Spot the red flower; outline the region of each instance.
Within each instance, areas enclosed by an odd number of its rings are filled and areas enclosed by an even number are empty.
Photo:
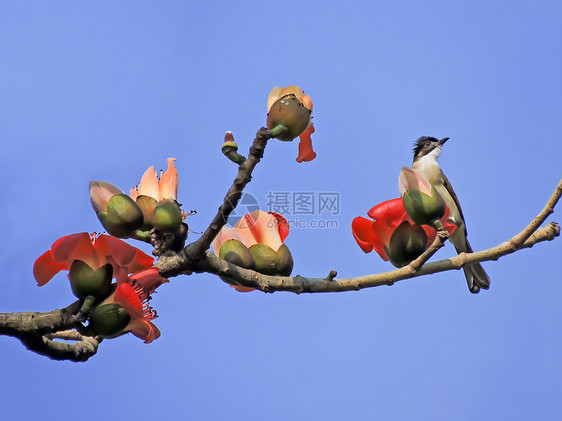
[[[398,198],[383,202],[375,206],[368,212],[368,216],[374,220],[370,220],[362,217],[355,218],[352,223],[352,231],[355,239],[358,244],[365,253],[369,253],[374,249],[384,261],[390,261],[387,251],[389,250],[391,237],[395,230],[399,226],[405,221],[412,225],[415,225],[408,216],[404,207],[402,198]],[[432,244],[436,236],[436,231],[431,226],[421,225],[427,236],[427,243],[426,248]],[[449,215],[449,209],[447,208],[445,214],[441,220],[446,230],[451,234],[457,226],[446,222]]]
[[[150,294],[152,294],[157,287],[168,280],[160,276],[156,268],[150,268],[131,275],[126,282],[117,285],[113,293],[94,310],[93,323],[95,329],[97,324],[104,324],[104,321],[99,319],[106,317],[115,317],[109,312],[105,312],[102,310],[116,304],[126,311],[129,317],[125,327],[116,331],[105,332],[107,337],[115,337],[129,332],[148,343],[160,337],[160,330],[150,321],[157,317],[156,311],[149,306]]]
[[[69,270],[73,261],[78,260],[82,261],[95,270],[108,263],[113,266],[113,277],[117,278],[118,283],[126,282],[129,274],[134,273],[153,266],[154,259],[140,250],[117,238],[107,235],[89,234],[85,232],[63,237],[54,242],[50,249],[37,259],[33,268],[34,275],[39,286],[43,286],[48,282],[59,272],[63,270]]]

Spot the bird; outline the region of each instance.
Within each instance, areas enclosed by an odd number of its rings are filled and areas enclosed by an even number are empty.
[[[422,174],[443,198],[450,211],[448,222],[455,224],[457,228],[453,232],[450,236],[449,240],[455,248],[458,254],[463,252],[472,254],[473,250],[467,238],[467,232],[465,219],[457,196],[453,189],[451,184],[441,169],[437,161],[443,146],[449,138],[444,138],[439,140],[435,137],[423,136],[418,139],[414,144],[412,169]],[[482,266],[478,262],[473,264],[462,266],[470,292],[476,294],[482,289],[489,289],[490,285],[490,279]]]

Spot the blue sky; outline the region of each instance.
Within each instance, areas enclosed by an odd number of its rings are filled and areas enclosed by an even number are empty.
[[[303,220],[337,220],[337,229],[293,229],[286,242],[295,257],[295,275],[324,276],[333,268],[346,277],[391,270],[376,254],[365,255],[356,245],[350,231],[351,220],[381,201],[397,197],[399,167],[411,164],[411,145],[418,136],[451,137],[439,161],[461,200],[474,249],[493,247],[517,233],[542,209],[561,177],[562,9],[560,2],[372,2],[220,2],[58,2],[54,4],[3,2],[0,6],[0,133],[2,140],[0,194],[2,285],[0,311],[50,311],[74,300],[64,274],[37,289],[31,271],[34,260],[63,234],[102,230],[87,200],[89,180],[106,180],[126,190],[136,184],[148,166],[164,167],[168,156],[176,157],[180,176],[179,202],[199,212],[187,221],[194,232],[202,231],[211,220],[235,174],[235,167],[219,151],[225,131],[232,130],[243,154],[266,117],[267,96],[272,87],[299,84],[314,101],[316,159],[310,163],[296,164],[297,144],[272,141],[247,190],[266,208],[268,192],[311,193],[338,192],[340,208],[338,215],[304,215]],[[475,296],[468,292],[462,272],[449,272],[358,292],[312,295],[240,293],[207,274],[176,278],[159,289],[152,302],[163,337],[148,346],[131,335],[103,342],[98,354],[86,363],[55,362],[29,352],[14,338],[0,337],[2,414],[7,419],[59,418],[61,408],[70,407],[85,419],[99,419],[99,410],[124,419],[375,419],[558,419],[562,389],[560,278],[561,239],[483,265],[492,279],[492,288]],[[437,259],[454,254],[450,244],[438,253]]]

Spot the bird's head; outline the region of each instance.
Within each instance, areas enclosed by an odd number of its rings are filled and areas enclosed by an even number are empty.
[[[438,140],[437,138],[426,136],[421,137],[415,142],[413,150],[414,156],[413,160],[415,161],[425,156],[433,156],[436,160],[439,155],[441,151],[443,144],[449,139],[448,137]]]

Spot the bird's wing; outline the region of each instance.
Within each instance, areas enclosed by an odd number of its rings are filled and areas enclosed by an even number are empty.
[[[443,179],[443,182],[444,186],[450,195],[453,199],[459,211],[461,217],[464,222],[465,220],[465,236],[469,236],[468,235],[466,227],[466,223],[460,203],[457,196],[452,187],[451,184],[443,172],[441,170],[441,175]]]

